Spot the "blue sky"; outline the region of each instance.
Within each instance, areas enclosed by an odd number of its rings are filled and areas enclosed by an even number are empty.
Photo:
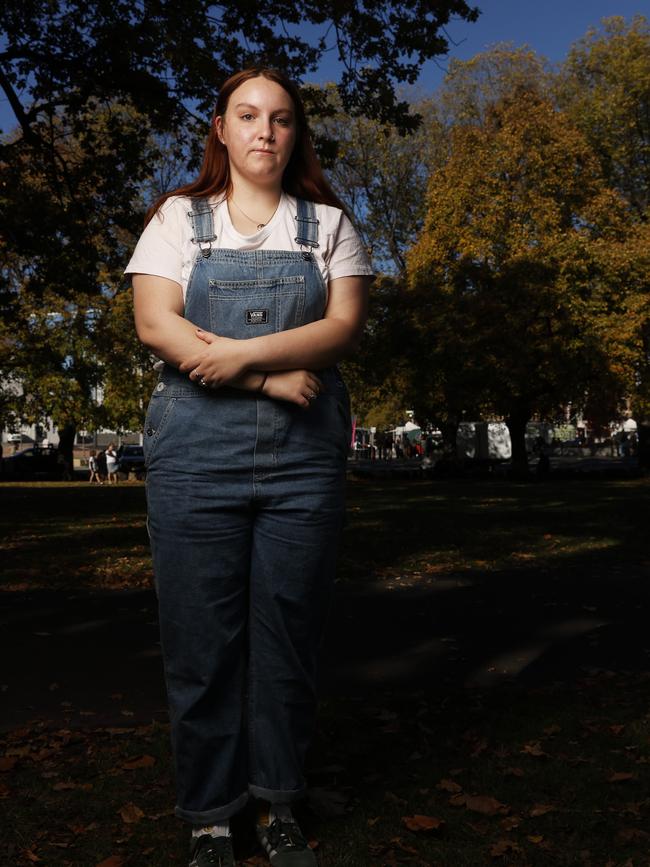
[[[451,21],[446,30],[451,40],[449,54],[436,62],[430,62],[423,68],[417,88],[428,93],[435,90],[443,80],[448,59],[452,57],[462,60],[469,59],[489,46],[499,42],[512,42],[519,46],[525,44],[555,63],[564,59],[571,44],[585,34],[590,26],[597,26],[602,18],[618,15],[630,20],[638,13],[650,19],[650,0],[467,0],[471,6],[478,6],[482,13],[477,22],[472,24],[462,21]],[[321,83],[336,76],[336,64],[330,62],[323,65],[320,76],[310,76],[310,80]]]

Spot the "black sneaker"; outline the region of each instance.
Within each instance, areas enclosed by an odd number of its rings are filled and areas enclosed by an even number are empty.
[[[285,821],[277,818],[269,825],[256,825],[257,838],[264,849],[273,867],[317,867],[317,861],[300,830],[298,824],[293,820]]]
[[[190,860],[189,867],[236,867],[232,845],[232,838],[228,836],[213,836],[208,833],[190,837]]]

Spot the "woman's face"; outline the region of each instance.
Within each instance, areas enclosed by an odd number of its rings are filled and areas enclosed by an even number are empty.
[[[296,138],[296,122],[293,102],[289,94],[275,82],[260,76],[246,81],[231,94],[225,114],[216,117],[215,122],[219,139],[227,147],[232,180],[236,182],[239,176],[247,181],[266,186],[280,185],[284,170],[291,156]]]

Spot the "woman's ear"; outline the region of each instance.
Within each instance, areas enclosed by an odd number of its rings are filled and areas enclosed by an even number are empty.
[[[222,116],[218,116],[214,118],[214,123],[216,131],[217,137],[221,144],[225,145],[223,134],[223,120]]]

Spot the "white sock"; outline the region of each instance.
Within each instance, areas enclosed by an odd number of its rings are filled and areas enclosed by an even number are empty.
[[[269,824],[271,824],[276,818],[282,821],[292,821],[293,817],[290,805],[285,803],[270,804],[269,817]]]
[[[221,836],[231,836],[229,824],[229,819],[224,822],[191,829],[192,831],[192,837],[197,837],[205,834],[209,834],[214,837]]]

